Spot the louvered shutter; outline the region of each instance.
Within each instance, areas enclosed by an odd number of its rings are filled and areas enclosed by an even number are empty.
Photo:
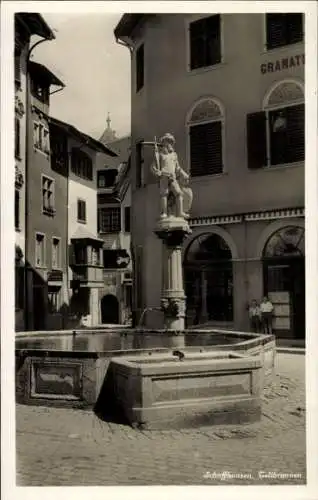
[[[220,63],[221,61],[221,20],[220,15],[216,15],[206,18],[206,64],[207,66]]]
[[[200,20],[194,22],[190,24],[189,34],[190,38],[190,68],[191,70],[199,68],[205,66],[205,51],[204,28],[204,19]]]
[[[294,14],[286,14],[286,19],[288,38],[288,43],[295,43],[299,42],[303,40],[303,19],[302,14],[296,13],[292,13]]]
[[[267,43],[267,48],[270,49],[281,46],[286,44],[287,40],[286,39],[286,21],[285,14],[266,14],[266,21]]]
[[[287,158],[288,162],[303,161],[305,156],[305,108],[304,103],[300,105],[287,107],[285,110],[287,121],[287,134],[288,140],[287,145],[288,149],[287,154]]]
[[[247,115],[247,138],[248,160],[248,169],[257,169],[266,166],[266,115],[264,111],[254,113]]]
[[[190,147],[191,169],[191,175],[194,176],[210,175],[222,173],[223,169],[222,154],[222,123],[220,121],[204,124],[194,125],[190,127]]]

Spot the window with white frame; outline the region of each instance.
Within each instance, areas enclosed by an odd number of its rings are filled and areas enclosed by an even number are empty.
[[[271,13],[266,15],[266,46],[268,50],[292,44],[303,41],[304,37],[303,20],[303,15],[300,13]]]
[[[190,23],[189,28],[190,61],[190,69],[193,70],[200,68],[212,66],[221,63],[221,16],[218,14],[202,18]]]
[[[61,242],[60,238],[54,237],[52,239],[52,269],[60,269],[61,267]]]
[[[53,215],[55,212],[55,198],[54,194],[55,188],[55,181],[52,179],[43,175],[42,176],[42,207],[43,213],[50,215]]]
[[[189,130],[189,140],[190,166],[191,176],[215,175],[223,172],[223,124],[224,120],[223,113],[219,105],[213,98],[201,100],[192,111],[188,122]]]
[[[99,229],[101,233],[115,233],[121,231],[121,211],[120,207],[103,207],[99,209]]]
[[[86,224],[86,201],[84,200],[78,199],[77,202],[77,218],[78,222],[80,222]]]
[[[266,99],[263,110],[247,115],[247,133],[248,167],[251,169],[281,165],[292,164],[298,162],[304,161],[305,155],[305,113],[304,96],[302,87],[298,82],[288,81],[284,81],[275,86]]]
[[[47,154],[51,153],[50,152],[49,137],[49,129],[39,122],[34,122],[33,126],[33,130],[34,146],[37,149]]]
[[[45,235],[41,233],[36,233],[36,237],[35,258],[36,267],[45,267]]]

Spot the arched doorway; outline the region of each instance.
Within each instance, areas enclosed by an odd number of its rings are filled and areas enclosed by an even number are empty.
[[[118,324],[119,322],[119,305],[117,297],[111,294],[107,294],[102,298],[101,303],[101,314],[102,324]]]
[[[264,247],[263,256],[264,294],[269,296],[275,307],[275,318],[273,327],[276,335],[280,337],[288,337],[298,339],[304,339],[305,335],[305,234],[303,227],[293,226],[286,226],[273,234],[269,239]]]
[[[208,321],[223,322],[229,322],[233,321],[233,275],[232,256],[230,248],[221,236],[214,234],[203,234],[194,239],[186,250],[184,264],[185,291],[187,299],[187,325],[203,324]]]

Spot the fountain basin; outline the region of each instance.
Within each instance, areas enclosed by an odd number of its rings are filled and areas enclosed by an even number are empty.
[[[171,429],[215,425],[251,423],[261,419],[261,394],[263,386],[262,359],[258,356],[246,356],[233,352],[211,353],[191,353],[182,351],[183,359],[166,353],[149,356],[127,356],[120,358],[112,358],[111,366],[115,397],[117,402],[131,425],[149,429]]]
[[[154,356],[160,354],[172,357],[171,340],[174,334],[163,330],[155,331],[119,328],[103,330],[23,333],[16,335],[16,398],[18,402],[26,404],[37,404],[53,406],[93,407],[98,399],[108,368],[110,359],[115,357],[120,359],[126,356]],[[265,387],[270,385],[274,375],[275,363],[275,336],[238,332],[225,332],[220,330],[184,331],[185,347],[181,350],[188,355],[222,353],[230,351],[251,356],[260,356],[262,361],[262,369]]]

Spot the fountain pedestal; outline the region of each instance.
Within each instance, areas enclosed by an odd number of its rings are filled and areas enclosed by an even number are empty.
[[[184,240],[191,232],[188,222],[183,218],[173,216],[169,216],[159,220],[155,229],[155,234],[162,240],[162,279],[161,308],[164,314],[164,326],[167,331],[171,331],[171,347],[184,347],[184,334],[185,322],[186,300],[183,284],[182,261],[182,244]]]

